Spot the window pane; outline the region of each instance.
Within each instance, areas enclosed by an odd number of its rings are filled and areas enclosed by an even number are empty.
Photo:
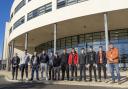
[[[65,6],[66,4],[66,0],[57,0],[57,8],[60,8]]]
[[[17,21],[14,23],[13,28],[14,30],[16,28],[25,22],[25,16],[22,17]]]
[[[52,3],[48,3],[50,4],[45,5],[45,11],[46,13],[52,11]]]
[[[67,0],[67,5],[71,5],[77,3],[77,0]]]
[[[52,11],[52,3],[47,3],[49,4],[46,4],[34,10],[29,13],[28,12],[27,19],[27,20],[31,20],[31,19],[46,13]]]
[[[22,0],[15,9],[14,14],[17,12],[26,4],[26,0]]]

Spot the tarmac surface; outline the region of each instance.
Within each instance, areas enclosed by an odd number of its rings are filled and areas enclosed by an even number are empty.
[[[6,81],[4,77],[2,75],[0,78],[0,89],[104,89],[102,88],[107,89],[121,89],[119,88],[115,88],[105,87],[91,86],[87,86],[73,85],[68,85],[54,84],[45,84],[42,82],[35,82],[37,81],[29,82],[12,82]],[[122,89],[126,89],[128,88],[124,88]]]

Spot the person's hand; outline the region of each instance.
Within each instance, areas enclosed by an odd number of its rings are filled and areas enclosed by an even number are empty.
[[[78,68],[80,67],[79,63],[78,66],[77,64]]]
[[[15,65],[12,66],[15,67]]]
[[[93,64],[94,67],[96,67],[96,64]]]
[[[87,68],[89,68],[90,64],[89,65],[88,63]]]
[[[110,58],[111,59],[109,59],[112,63],[114,60]]]

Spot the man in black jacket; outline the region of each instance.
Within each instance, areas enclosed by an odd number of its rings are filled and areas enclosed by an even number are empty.
[[[97,60],[98,70],[99,82],[101,82],[101,68],[103,68],[104,76],[104,80],[106,80],[106,65],[107,63],[106,54],[105,50],[104,52],[101,45],[99,48],[99,50],[97,54]]]
[[[54,74],[53,63],[54,57],[54,53],[51,51],[49,55],[49,57],[48,67],[49,71],[49,80],[54,80]]]
[[[30,62],[32,70],[31,75],[31,82],[33,79],[34,75],[34,71],[36,71],[36,79],[39,80],[39,72],[38,74],[40,62],[38,55],[37,57],[37,52],[34,52],[34,55],[32,57]]]
[[[16,80],[17,80],[18,72],[18,70],[20,61],[20,57],[19,59],[17,52],[14,57],[13,57],[11,61],[12,67],[12,80],[14,80],[14,75]]]
[[[62,80],[64,80],[65,76],[65,70],[67,75],[67,80],[69,80],[69,69],[68,60],[68,56],[69,56],[66,50],[67,49],[64,49],[62,54],[61,55],[61,64],[62,76]]]
[[[79,81],[82,81],[82,73],[85,75],[83,75],[85,82],[86,80],[86,72],[87,60],[84,48],[83,49],[82,47],[81,52],[79,56],[79,61],[80,73],[80,77]]]
[[[89,52],[90,51],[89,53],[88,51],[88,64],[89,70],[90,80],[88,81],[92,81],[92,70],[93,68],[94,72],[95,81],[97,81],[96,68],[96,52],[92,50],[94,49],[90,46]]]
[[[43,75],[43,74],[45,70],[46,76],[46,80],[48,80],[48,64],[49,58],[45,51],[43,49],[41,56],[40,57],[41,69],[41,74],[42,80],[44,76]]]
[[[60,80],[60,63],[61,61],[59,56],[57,52],[54,57],[53,63],[54,73],[54,80]]]

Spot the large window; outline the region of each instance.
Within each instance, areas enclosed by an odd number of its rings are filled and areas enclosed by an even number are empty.
[[[65,48],[65,47],[66,43],[65,45],[66,42],[64,37],[62,40],[61,38],[61,49]]]
[[[71,48],[72,44],[71,46],[72,40],[71,42],[71,37],[66,37],[66,48]]]
[[[58,51],[61,47],[61,40],[59,38],[57,41],[57,49]]]
[[[27,20],[31,20],[31,19],[41,15],[49,12],[52,11],[52,3],[48,3],[48,4],[42,6],[34,10],[29,13],[28,12],[27,19]]]
[[[18,12],[26,3],[26,0],[22,0],[15,9],[14,14]]]
[[[78,46],[78,36],[73,36],[72,39],[72,47],[74,47]]]
[[[14,23],[13,28],[14,29],[21,25],[25,22],[25,16],[22,17],[17,21]]]
[[[28,0],[29,3],[31,0]]]
[[[57,7],[58,9],[66,6],[78,3],[86,1],[89,1],[87,0],[57,0]]]
[[[77,0],[67,0],[67,5],[71,5],[77,3]]]
[[[45,5],[45,13],[52,11],[52,3],[49,3]]]
[[[66,0],[57,0],[57,8],[60,8],[65,7],[66,3]]]

